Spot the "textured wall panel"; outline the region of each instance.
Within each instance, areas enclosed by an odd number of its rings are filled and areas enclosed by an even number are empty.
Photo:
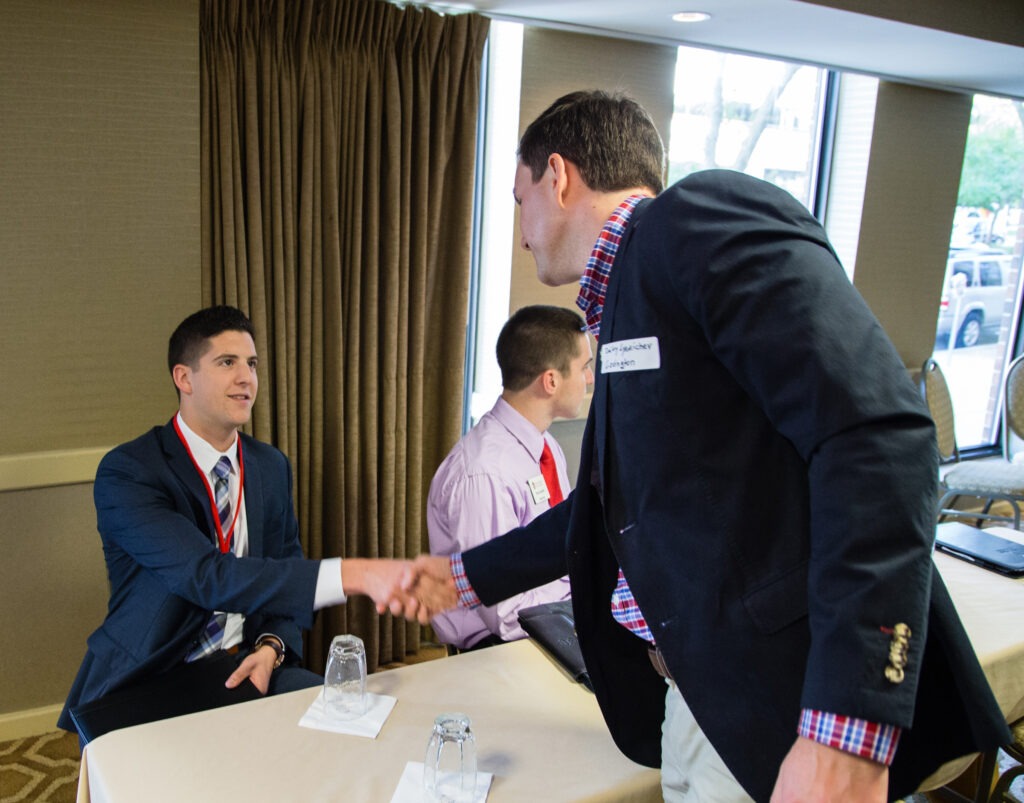
[[[198,0],[5,0],[0,6],[0,413],[0,455],[112,445],[169,416],[176,404],[164,363],[167,335],[176,322],[200,303],[198,23]]]

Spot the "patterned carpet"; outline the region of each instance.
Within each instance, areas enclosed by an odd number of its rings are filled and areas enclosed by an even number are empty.
[[[76,797],[80,758],[77,736],[63,731],[58,731],[39,736],[0,743],[0,803],[20,803],[24,801],[38,801],[42,803],[62,803],[75,801]]]

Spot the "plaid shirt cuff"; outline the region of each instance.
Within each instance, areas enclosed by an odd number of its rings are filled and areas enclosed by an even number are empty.
[[[455,582],[458,598],[458,603],[459,607],[470,608],[475,608],[482,604],[469,582],[465,572],[461,553],[455,553],[450,556],[450,569]]]
[[[887,765],[891,765],[902,730],[897,726],[870,722],[845,716],[822,712],[804,708],[801,714],[798,730],[799,735],[830,747],[836,748]]]

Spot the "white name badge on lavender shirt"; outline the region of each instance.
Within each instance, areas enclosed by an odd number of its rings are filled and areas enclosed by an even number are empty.
[[[546,502],[550,499],[550,494],[543,475],[537,475],[527,480],[532,496],[534,504],[540,504]]]

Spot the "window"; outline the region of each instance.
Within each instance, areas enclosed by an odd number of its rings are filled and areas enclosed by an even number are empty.
[[[696,170],[719,167],[737,170],[766,180],[790,192],[810,209],[814,210],[827,71],[821,69],[768,59],[723,53],[692,47],[678,48],[675,84],[675,105],[669,143],[669,185]]]
[[[469,319],[467,323],[466,378],[463,406],[463,432],[468,431],[494,403],[502,389],[500,373],[495,357],[496,342],[501,328],[508,317],[512,251],[514,246],[514,202],[511,189],[516,166],[517,133],[523,40],[522,24],[493,20],[490,27],[483,70],[479,130],[483,132],[478,147],[478,172],[474,229],[475,244],[471,278]]]
[[[1002,286],[1002,272],[997,262],[987,261],[980,262],[980,274],[981,286]]]
[[[1020,211],[1024,190],[1024,103],[979,95],[974,99],[937,323],[934,359],[940,364],[949,384],[955,412],[956,436],[960,449],[987,449],[998,445],[1003,372],[1012,354],[1019,322],[1021,253],[1024,248],[1024,222]]]

